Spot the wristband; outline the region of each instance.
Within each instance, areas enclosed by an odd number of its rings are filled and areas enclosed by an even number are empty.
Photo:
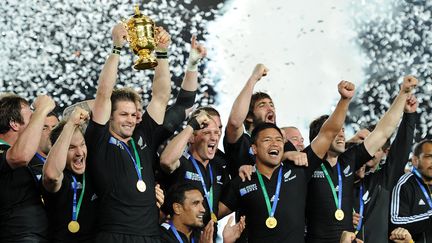
[[[201,59],[200,55],[196,49],[191,49],[187,65],[187,71],[195,72],[198,71],[198,66],[199,62]]]
[[[166,52],[161,52],[157,51],[156,54],[156,58],[159,59],[168,59],[168,53]]]
[[[190,119],[188,123],[188,125],[192,127],[195,132],[195,130],[199,130],[201,129],[201,125],[198,122],[196,118],[197,117],[194,117]]]
[[[121,51],[121,47],[115,46],[114,46],[112,50],[112,53],[115,54],[120,55]]]

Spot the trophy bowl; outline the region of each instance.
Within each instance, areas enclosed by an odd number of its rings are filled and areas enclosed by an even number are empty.
[[[157,41],[155,37],[155,24],[153,20],[147,16],[141,14],[140,10],[138,5],[135,5],[135,14],[124,22],[126,28],[128,32],[130,47],[138,58],[135,62],[133,68],[137,70],[151,69],[158,65],[155,57],[153,53],[157,45]]]

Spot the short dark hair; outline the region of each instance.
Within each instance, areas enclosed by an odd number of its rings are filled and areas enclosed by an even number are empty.
[[[269,94],[268,94],[264,92],[256,92],[251,96],[251,100],[249,106],[249,108],[247,116],[249,118],[253,118],[254,116],[253,112],[254,110],[255,104],[259,101],[267,98],[271,100],[272,100]],[[246,119],[244,122],[244,123],[246,130],[249,130],[253,122],[250,122]]]
[[[58,115],[54,112],[52,111],[48,113],[46,117],[54,117],[58,119]]]
[[[16,122],[20,124],[24,124],[24,119],[21,114],[22,105],[26,106],[30,106],[29,102],[23,98],[15,94],[9,93],[0,97],[0,134],[4,134],[10,130],[10,122]]]
[[[309,142],[312,142],[314,138],[318,135],[321,128],[324,123],[329,117],[329,115],[321,115],[321,116],[312,121],[309,126]]]
[[[111,111],[111,115],[117,108],[117,102],[122,101],[128,101],[132,102],[136,104],[141,104],[141,98],[137,92],[131,88],[121,88],[119,89],[114,89],[111,96],[111,106],[112,104]]]
[[[263,130],[268,129],[270,128],[275,129],[279,132],[281,136],[283,136],[281,131],[279,127],[273,123],[268,123],[264,122],[257,125],[253,130],[251,134],[252,142],[254,144],[256,144],[256,141],[259,135]]]
[[[175,184],[169,188],[166,195],[166,199],[162,208],[165,213],[169,215],[173,216],[174,214],[173,204],[176,203],[183,205],[185,198],[185,192],[195,190],[199,190],[195,185],[190,183],[191,182],[184,182],[176,184]]]
[[[432,140],[430,139],[425,139],[421,141],[415,145],[414,150],[414,156],[419,157],[419,156],[422,152],[422,148],[424,144],[431,143],[432,145]]]
[[[64,119],[57,124],[51,132],[50,135],[50,141],[52,145],[54,145],[60,135],[63,130],[66,123],[66,122]],[[80,126],[79,125],[78,129],[84,136],[81,125]]]

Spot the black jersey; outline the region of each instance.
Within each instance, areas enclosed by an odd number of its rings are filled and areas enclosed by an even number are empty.
[[[356,238],[362,239],[367,243],[388,243],[388,220],[391,191],[396,184],[398,180],[404,173],[404,169],[410,153],[412,145],[417,114],[413,113],[405,113],[399,126],[397,134],[391,145],[390,150],[385,162],[378,171],[366,175],[360,183],[356,183],[354,194],[354,208],[357,213],[359,212],[360,198],[360,186],[363,185],[363,193],[362,197],[364,204],[364,211],[363,215],[362,226]]]
[[[138,191],[137,186],[138,176],[134,162],[128,152],[134,153],[132,148],[129,143],[126,148],[112,137],[109,131],[109,123],[101,125],[91,121],[90,122],[85,134],[85,138],[88,149],[87,165],[87,169],[89,180],[93,184],[95,191],[99,198],[98,225],[99,230],[103,232],[142,236],[159,236],[158,221],[159,212],[156,205],[154,171],[153,172],[154,164],[158,162],[156,151],[158,145],[154,142],[160,138],[154,138],[159,126],[146,112],[143,116],[143,120],[135,128],[132,138],[134,139],[141,163],[140,169],[143,181],[146,185],[146,190],[143,192]]]
[[[229,209],[234,210],[241,208],[246,218],[246,223],[248,230],[248,238],[249,242],[304,242],[305,208],[306,203],[307,183],[311,177],[314,170],[320,165],[321,161],[312,150],[309,145],[304,151],[307,155],[309,163],[309,167],[302,167],[294,165],[291,161],[285,161],[282,165],[282,178],[279,199],[274,217],[277,219],[277,226],[271,229],[266,226],[266,220],[269,216],[261,187],[256,172],[251,175],[251,181],[242,182],[240,178],[238,177],[231,181],[229,187],[228,192],[222,196],[221,202],[226,205]],[[263,176],[263,181],[266,187],[267,192],[271,202],[273,203],[278,179],[279,168],[274,170],[270,180]]]
[[[430,192],[431,188],[428,188],[428,185],[424,184],[423,180],[412,173],[409,173],[402,176],[392,191],[392,195],[390,211],[390,219],[391,223],[389,232],[395,228],[402,227],[408,230],[412,236],[413,240],[416,242],[425,242],[432,243],[432,205],[429,205],[428,199],[422,190],[420,185],[422,185],[429,197],[431,197]]]
[[[340,166],[342,177],[342,209],[344,213],[344,220],[338,221],[335,217],[336,206],[331,188],[321,168],[316,169],[308,185],[307,204],[306,208],[307,226],[306,242],[330,242],[332,243],[340,241],[340,236],[343,230],[352,231],[354,230],[352,221],[354,178],[355,171],[372,158],[362,143],[358,145],[353,146],[338,156],[338,162]],[[336,195],[338,191],[338,175],[337,166],[331,166],[327,160],[321,160],[329,174],[336,189]]]
[[[205,193],[202,184],[200,174],[203,176],[206,187],[208,193],[212,184],[213,196],[213,203],[212,211],[218,216],[218,204],[220,200],[221,195],[229,180],[229,176],[225,168],[225,162],[220,157],[216,155],[214,159],[210,160],[206,167],[200,162],[196,160],[200,173],[196,170],[188,153],[184,153],[184,155],[180,159],[180,165],[169,177],[169,187],[177,183],[188,182],[196,186],[201,192],[204,197]],[[203,204],[206,211],[203,220],[205,226],[210,220],[210,214],[209,205],[205,196]]]
[[[80,226],[79,232],[71,233],[68,229],[68,225],[72,218],[73,201],[74,191],[74,181],[72,177],[74,175],[77,182],[77,187],[76,202],[78,203],[83,187],[83,175],[76,175],[66,169],[63,173],[63,177],[62,184],[58,192],[52,193],[48,192],[44,189],[42,190],[44,200],[48,215],[52,242],[77,242],[93,242],[96,230],[95,227],[97,208],[97,197],[91,185],[86,177],[85,189],[77,220]]]
[[[168,223],[162,223],[160,227],[161,237],[161,243],[178,243],[180,242],[177,238],[173,230],[172,231],[172,226]],[[190,240],[188,240],[187,236],[181,232],[177,231],[178,234],[181,239],[184,243],[199,243],[199,233],[195,232],[192,233]]]
[[[227,161],[228,161],[227,165],[229,169],[230,175],[233,177],[237,176],[239,168],[243,165],[255,165],[255,158],[251,149],[252,141],[251,136],[245,132],[241,136],[235,143],[228,143],[224,135],[223,144],[225,153]],[[289,141],[284,144],[284,151],[296,151],[295,146]]]
[[[11,168],[6,160],[6,153],[10,146],[1,143],[0,148],[0,184],[2,188],[0,192],[0,242],[16,242],[25,237],[35,237],[46,238],[48,231],[48,220],[41,199],[40,194],[32,174],[27,166],[20,167],[15,169]]]

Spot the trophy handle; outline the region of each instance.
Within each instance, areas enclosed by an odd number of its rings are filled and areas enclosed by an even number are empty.
[[[154,25],[154,30],[155,38],[154,38],[156,46],[159,44],[159,37],[158,39],[159,31],[158,26]]]
[[[128,34],[126,37],[126,41],[129,43],[130,43],[129,30],[127,23],[127,19],[123,17],[122,17],[120,21],[126,30],[127,30]]]

